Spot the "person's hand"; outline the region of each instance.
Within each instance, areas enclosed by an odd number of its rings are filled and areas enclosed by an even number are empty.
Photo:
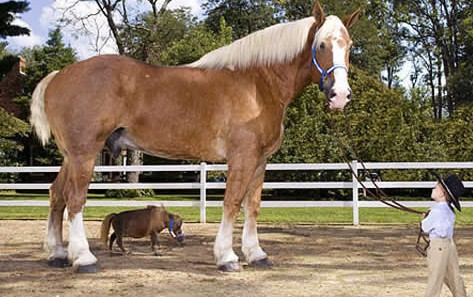
[[[429,215],[430,211],[429,209],[427,212],[423,214],[423,218],[425,218]]]

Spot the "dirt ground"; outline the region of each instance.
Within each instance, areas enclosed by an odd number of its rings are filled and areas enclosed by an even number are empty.
[[[368,226],[356,227],[350,226],[290,225],[259,225],[260,243],[275,266],[267,270],[253,269],[245,266],[241,273],[222,273],[217,271],[213,259],[213,241],[218,228],[218,224],[185,224],[183,228],[186,234],[185,246],[178,247],[164,231],[160,236],[162,257],[156,257],[149,253],[148,239],[126,240],[125,245],[134,252],[126,256],[116,255],[112,256],[102,246],[98,238],[100,222],[85,222],[91,250],[99,258],[100,272],[96,274],[73,274],[70,268],[51,268],[47,266],[42,245],[46,225],[45,221],[0,221],[0,296],[207,296],[281,296],[366,297],[370,296],[377,297],[423,296],[427,275],[425,259],[415,252],[416,226]],[[473,297],[473,226],[456,228],[456,240],[460,257],[460,268],[466,284],[468,295]],[[237,228],[234,239],[237,254],[241,255],[241,226]],[[451,296],[445,285],[441,297]],[[68,231],[66,227],[65,239]]]

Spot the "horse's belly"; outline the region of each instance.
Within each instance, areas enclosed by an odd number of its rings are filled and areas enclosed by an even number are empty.
[[[140,229],[130,228],[125,232],[124,236],[127,237],[138,238],[142,238],[148,235],[149,235],[147,231],[148,231],[146,227],[146,229]]]
[[[199,160],[213,162],[223,161],[227,158],[225,152],[221,149],[216,149],[208,147],[203,148],[199,150],[193,149],[187,149],[172,147],[174,148],[168,147],[170,148],[159,148],[149,149],[145,150],[146,153],[155,156],[168,159]]]
[[[225,142],[222,138],[216,137],[217,138],[206,137],[198,138],[199,133],[194,133],[193,138],[189,137],[180,137],[179,135],[164,137],[161,135],[153,135],[146,137],[139,135],[133,135],[125,129],[121,128],[110,135],[106,141],[106,145],[116,157],[122,149],[133,149],[142,151],[150,155],[170,159],[188,159],[193,160],[222,161],[226,159],[226,149]]]

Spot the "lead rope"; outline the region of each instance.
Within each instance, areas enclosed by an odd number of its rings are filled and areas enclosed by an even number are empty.
[[[332,117],[331,123],[333,132],[334,130],[336,141],[342,158],[348,166],[352,174],[364,190],[364,197],[369,198],[366,194],[378,201],[393,208],[410,213],[423,214],[425,218],[429,212],[423,212],[407,207],[392,199],[381,189],[371,177],[371,174],[359,156],[356,150],[351,149],[350,151],[354,153],[356,158],[363,168],[364,173],[368,176],[372,184],[376,187],[377,193],[373,193],[361,180],[357,172],[353,169],[346,152],[344,148],[349,147],[344,145],[338,128],[333,118]],[[424,258],[427,254],[426,251],[430,244],[427,234],[423,232],[420,221],[418,236],[416,243],[416,249]],[[349,138],[352,139],[352,132],[348,121],[344,121],[348,126]],[[382,198],[378,193],[381,193]],[[351,142],[353,148],[353,141],[352,143]]]

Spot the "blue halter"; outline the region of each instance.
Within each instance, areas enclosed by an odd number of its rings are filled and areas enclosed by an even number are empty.
[[[169,229],[169,231],[170,235],[174,238],[176,238],[176,236],[173,230],[174,218],[170,218]]]
[[[182,233],[176,235],[173,230],[174,220],[173,216],[171,219],[170,217],[169,228],[168,228],[170,235],[174,238],[175,238],[180,241],[182,241],[184,238],[185,234],[184,232],[180,232]]]
[[[324,70],[318,62],[316,58],[316,45],[314,45],[312,49],[312,59],[311,64],[315,65],[316,69],[318,70],[321,75],[321,78],[319,82],[319,90],[323,92],[323,85],[325,78],[331,74],[336,69],[344,69],[348,74],[348,68],[344,65],[340,64],[336,65],[336,64],[329,68],[328,70]]]

